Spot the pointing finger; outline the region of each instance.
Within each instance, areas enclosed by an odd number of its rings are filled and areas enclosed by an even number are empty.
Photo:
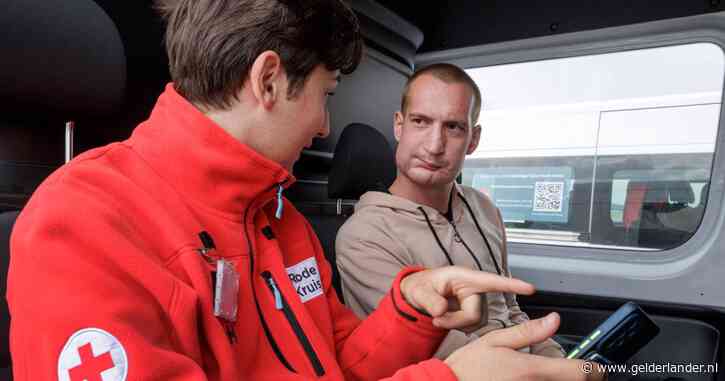
[[[505,277],[480,271],[456,267],[451,267],[447,274],[448,280],[453,287],[465,289],[467,293],[475,293],[498,292],[528,295],[533,294],[535,290],[534,286],[529,283],[513,278]],[[455,289],[453,294],[458,294]]]

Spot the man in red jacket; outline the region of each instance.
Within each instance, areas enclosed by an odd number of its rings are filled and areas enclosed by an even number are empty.
[[[585,380],[579,361],[554,361],[518,353],[513,350],[550,337],[559,325],[556,315],[489,336],[458,351],[444,362],[429,358],[449,328],[462,328],[480,320],[482,292],[532,293],[532,287],[524,282],[454,267],[432,270],[408,268],[399,273],[389,294],[363,323],[340,304],[331,288],[330,267],[309,224],[281,194],[295,180],[290,171],[302,148],[329,132],[326,98],[334,92],[339,74],[352,72],[360,61],[362,44],[355,15],[340,0],[302,1],[236,0],[171,0],[160,6],[168,22],[166,42],[173,81],[160,96],[148,120],[139,125],[128,140],[86,152],[50,176],[37,190],[18,220],[12,236],[7,295],[12,316],[11,343],[15,380],[212,380],[393,379],[397,380],[536,379]]]

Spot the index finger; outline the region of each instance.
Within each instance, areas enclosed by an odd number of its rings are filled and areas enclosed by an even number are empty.
[[[495,274],[458,267],[448,267],[449,271],[447,274],[448,280],[454,289],[454,294],[457,289],[465,289],[469,293],[475,293],[498,292],[528,295],[533,294],[535,290],[534,286],[528,283],[518,279],[501,276]]]
[[[602,381],[607,378],[602,365],[594,362],[586,362],[582,360],[572,360],[560,358],[549,358],[541,356],[537,356],[533,360],[531,364],[538,374],[534,379],[557,381]]]

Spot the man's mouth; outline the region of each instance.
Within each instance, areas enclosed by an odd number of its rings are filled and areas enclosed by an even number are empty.
[[[431,171],[435,171],[443,167],[443,165],[434,164],[424,160],[420,159],[419,160],[421,163],[421,167]]]

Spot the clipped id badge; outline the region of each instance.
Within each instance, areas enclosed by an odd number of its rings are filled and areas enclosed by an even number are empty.
[[[237,317],[239,285],[239,275],[232,263],[223,259],[219,259],[216,263],[216,274],[214,296],[214,315],[230,322],[235,322]]]

